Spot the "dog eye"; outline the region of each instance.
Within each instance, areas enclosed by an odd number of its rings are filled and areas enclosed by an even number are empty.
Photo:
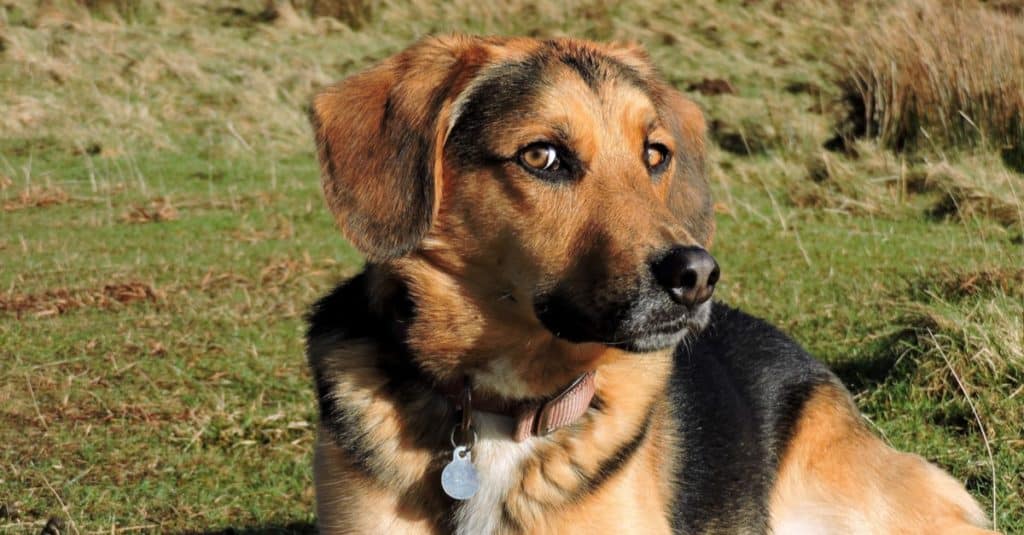
[[[654,173],[658,173],[664,170],[668,163],[670,158],[670,154],[667,147],[659,143],[650,143],[645,146],[644,161],[650,172]]]
[[[521,150],[519,154],[519,159],[520,163],[529,169],[540,171],[554,171],[559,169],[561,162],[557,151],[554,146],[546,143],[534,143]]]

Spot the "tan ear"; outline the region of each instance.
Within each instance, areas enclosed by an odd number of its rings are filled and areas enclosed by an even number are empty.
[[[483,61],[478,42],[472,38],[456,36],[426,39],[373,67],[324,90],[314,98],[310,114],[322,170],[322,183],[327,203],[344,235],[371,261],[381,261],[402,256],[415,248],[429,229],[439,203],[442,158],[440,153],[447,112],[457,93],[466,86]]]

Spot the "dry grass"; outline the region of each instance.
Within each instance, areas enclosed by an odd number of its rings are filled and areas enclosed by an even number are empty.
[[[935,274],[928,278],[926,284],[917,284],[914,289],[926,297],[933,299],[955,300],[980,295],[991,295],[995,293],[1002,293],[1010,296],[1024,299],[1024,267],[1013,268],[1009,267],[992,266],[971,270],[959,270],[943,271]],[[1024,359],[1024,348],[1019,348],[1018,351]]]
[[[1019,441],[1024,439],[1019,426],[1020,408],[1002,402],[1007,398],[1013,399],[1024,393],[1024,327],[1020,320],[1024,305],[1020,300],[990,292],[986,295],[951,298],[940,296],[936,291],[927,302],[907,302],[901,307],[905,312],[901,322],[908,327],[907,338],[898,349],[918,367],[912,373],[924,387],[921,392],[923,397],[938,403],[960,400],[953,374],[958,374],[961,380],[980,393],[986,423],[993,426],[987,434],[1008,441]],[[1018,273],[1011,276],[1020,278]]]
[[[860,140],[850,145],[858,154],[856,159],[819,149],[805,161],[803,180],[790,180],[787,197],[795,206],[858,215],[891,215],[903,212],[920,213],[934,219],[951,219],[966,222],[987,219],[998,223],[1008,229],[1024,229],[1024,177],[1005,168],[998,155],[988,152],[961,153],[951,160],[942,155],[930,155],[927,159],[911,158],[882,149],[875,140]]]
[[[798,207],[813,208],[858,215],[875,215],[885,213],[901,203],[901,179],[905,171],[899,160],[885,151],[873,150],[862,150],[863,156],[855,161],[821,150],[806,161],[806,180],[794,181],[789,191],[789,200]]]
[[[39,186],[29,185],[23,189],[12,199],[3,201],[0,205],[3,211],[12,211],[29,208],[36,208],[63,204],[69,201],[70,197],[65,190],[57,186]],[[0,181],[0,189],[3,189],[2,185],[6,182]]]
[[[11,313],[19,318],[27,314],[37,317],[43,317],[62,314],[75,309],[87,307],[105,309],[141,301],[157,301],[166,297],[165,293],[144,282],[130,281],[105,284],[100,288],[71,289],[61,288],[47,290],[39,293],[25,294],[10,292],[0,294],[0,313]]]
[[[121,215],[121,221],[129,223],[148,223],[155,222],[170,221],[178,219],[179,213],[177,209],[169,200],[162,198],[158,198],[149,202],[148,205],[136,205]]]
[[[980,174],[975,171],[985,164],[978,165],[978,158],[965,160],[956,166],[943,162],[927,166],[919,186],[928,189],[932,189],[941,193],[929,211],[930,215],[940,217],[954,217],[967,221],[980,217],[988,217],[1007,227],[1024,228],[1024,206],[1021,199],[1024,194],[1024,181],[1010,172]]]
[[[939,0],[907,0],[890,7],[875,23],[854,25],[840,34],[841,49],[834,62],[838,75],[836,83],[850,107],[846,133],[856,136],[878,136],[885,146],[896,149],[964,144],[984,141],[1003,149],[1011,160],[1024,150],[1024,19],[967,2],[943,2]]]

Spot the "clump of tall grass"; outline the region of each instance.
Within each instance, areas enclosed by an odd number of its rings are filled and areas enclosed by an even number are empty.
[[[1024,18],[987,8],[973,2],[950,2],[939,0],[907,0],[897,3],[880,14],[871,15],[872,24],[856,24],[854,28],[842,30],[837,56],[832,63],[836,70],[836,82],[849,109],[839,129],[842,135],[877,137],[884,146],[896,150],[976,144],[982,142],[1001,150],[1008,164],[1022,160],[1020,168],[1024,170]]]

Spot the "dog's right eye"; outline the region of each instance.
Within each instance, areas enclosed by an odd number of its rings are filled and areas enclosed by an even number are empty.
[[[554,171],[558,170],[561,164],[557,149],[553,145],[546,143],[534,143],[523,148],[519,153],[519,162],[525,167],[534,171]]]

